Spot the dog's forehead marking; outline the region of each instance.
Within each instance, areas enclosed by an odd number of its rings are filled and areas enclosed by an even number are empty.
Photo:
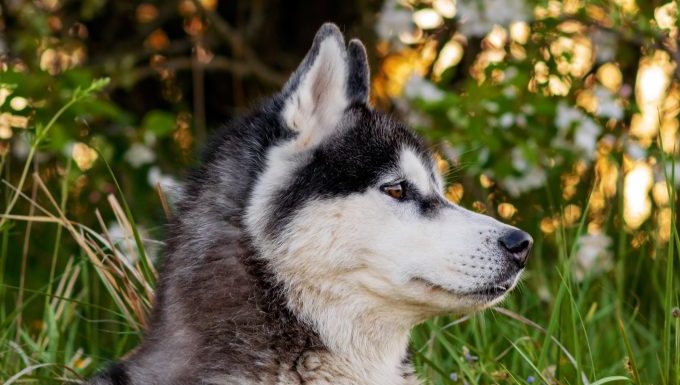
[[[403,173],[405,178],[410,182],[413,183],[420,192],[425,194],[432,190],[432,186],[430,182],[430,178],[431,172],[420,157],[411,148],[403,148],[400,157],[400,168]]]

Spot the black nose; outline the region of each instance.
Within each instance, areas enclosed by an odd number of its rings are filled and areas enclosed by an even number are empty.
[[[519,230],[511,230],[502,236],[499,240],[501,245],[510,255],[519,267],[525,267],[533,241],[532,237],[528,234]]]

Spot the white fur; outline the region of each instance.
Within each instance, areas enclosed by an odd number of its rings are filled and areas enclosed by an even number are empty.
[[[430,173],[416,153],[412,149],[404,148],[401,153],[400,158],[400,168],[403,173],[403,176],[417,187],[421,194],[428,194],[434,191],[433,181]]]
[[[304,159],[303,155],[299,154],[296,149],[297,145],[295,141],[291,141],[279,146],[271,148],[268,152],[267,157],[267,166],[255,187],[252,193],[249,204],[246,210],[245,221],[246,226],[254,240],[256,244],[263,244],[267,242],[267,236],[262,231],[271,215],[270,205],[274,195],[285,187],[291,176],[291,174]]]
[[[347,64],[345,47],[341,45],[341,41],[331,36],[320,43],[319,51],[310,69],[304,75],[299,85],[292,95],[288,98],[282,114],[284,120],[289,127],[299,133],[296,141],[298,149],[310,148],[317,144],[330,133],[340,120],[348,102],[346,95]]]

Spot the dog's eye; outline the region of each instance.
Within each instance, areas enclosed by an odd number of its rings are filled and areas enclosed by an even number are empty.
[[[404,199],[406,191],[406,187],[404,182],[400,182],[398,183],[385,185],[381,187],[381,191],[393,198],[397,200],[401,200]]]

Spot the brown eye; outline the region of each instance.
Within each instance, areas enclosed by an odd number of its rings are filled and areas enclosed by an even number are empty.
[[[405,194],[405,187],[403,182],[387,185],[381,187],[381,190],[392,198],[397,200],[401,200],[404,198]]]

